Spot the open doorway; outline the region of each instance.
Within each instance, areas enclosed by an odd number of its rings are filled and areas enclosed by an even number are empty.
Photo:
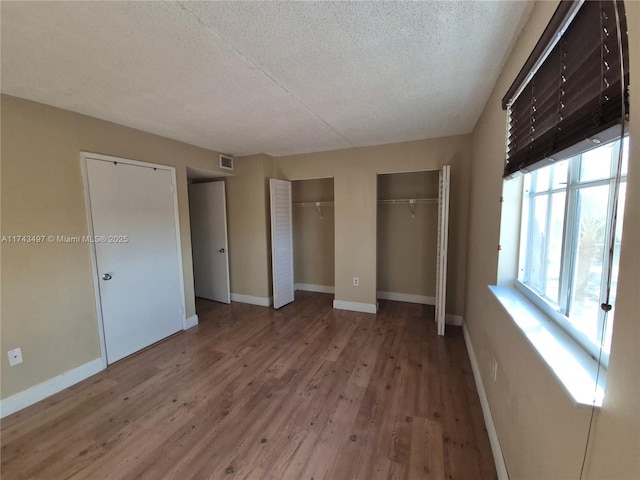
[[[230,303],[229,252],[227,230],[225,183],[223,176],[217,175],[213,172],[205,176],[200,170],[195,172],[188,169],[189,191],[189,205],[194,283],[196,313],[200,314],[212,306],[212,302]]]

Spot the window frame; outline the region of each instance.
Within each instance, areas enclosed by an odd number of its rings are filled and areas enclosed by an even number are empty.
[[[580,210],[578,197],[581,190],[605,185],[609,187],[605,230],[603,240],[604,244],[599,299],[605,298],[607,285],[606,278],[610,260],[608,253],[612,235],[614,235],[612,220],[616,177],[621,148],[628,148],[628,133],[624,136],[595,146],[590,149],[560,160],[568,162],[566,182],[563,187],[554,188],[553,169],[550,173],[548,189],[532,192],[538,179],[539,169],[534,171],[524,179],[521,214],[520,241],[518,264],[518,276],[514,282],[514,287],[555,323],[595,360],[599,361],[606,369],[609,361],[609,352],[599,346],[605,341],[607,332],[612,326],[604,324],[605,312],[598,308],[597,329],[602,332],[598,342],[574,327],[570,319],[572,296],[572,288],[575,278],[575,268],[579,235]],[[530,237],[535,216],[531,203],[537,197],[544,196],[548,197],[547,204],[545,233],[550,232],[552,202],[551,195],[565,191],[565,197],[562,242],[557,303],[543,292],[530,284],[532,248]],[[596,148],[606,147],[612,145],[609,176],[605,178],[580,181],[580,173],[584,154]],[[549,241],[546,237],[544,248],[543,276],[541,284],[546,288],[547,264],[549,256]],[[608,323],[613,321],[613,309],[606,319]],[[621,184],[626,183],[627,173],[622,173]],[[617,220],[621,223],[622,217]]]

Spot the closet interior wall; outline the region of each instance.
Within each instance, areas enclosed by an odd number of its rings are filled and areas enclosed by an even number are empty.
[[[379,298],[430,304],[435,304],[438,218],[438,191],[438,170],[420,172],[385,174],[378,175],[378,200],[417,199],[429,199],[429,203],[416,203],[378,204],[377,239],[377,289]]]
[[[334,183],[333,178],[320,178],[322,179],[300,180],[292,182],[292,199],[293,207],[292,211],[294,256],[294,281],[297,289],[333,293],[335,284],[335,265],[334,205]],[[300,206],[299,204],[315,204],[316,202],[327,203],[331,204],[317,207],[313,205]]]

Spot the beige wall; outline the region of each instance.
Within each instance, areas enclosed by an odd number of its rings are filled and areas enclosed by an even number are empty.
[[[334,286],[335,276],[334,261],[335,255],[334,250],[335,244],[334,221],[335,223],[334,208],[327,206],[321,207],[322,218],[314,206],[294,207],[292,212],[294,252],[294,279],[296,283],[327,286]],[[332,178],[304,180],[292,182],[292,199],[293,203],[304,202],[332,202],[334,199]]]
[[[450,137],[376,146],[275,158],[275,162],[279,175],[290,180],[329,177],[334,177],[335,215],[335,298],[339,300],[372,304],[376,303],[377,211],[377,174],[438,169],[445,165],[451,165],[452,176],[451,197],[451,214],[449,244],[449,265],[447,313],[462,314],[464,307],[464,298],[467,240],[470,145],[470,136]],[[354,287],[351,280],[357,275],[360,279],[360,287]]]
[[[385,204],[378,205],[377,230],[377,291],[400,293],[435,297],[436,283],[436,270],[438,211],[437,203],[415,204],[415,211],[413,217],[408,204],[389,205]],[[378,199],[438,198],[438,171],[382,175],[378,176]]]
[[[80,236],[88,234],[80,157],[80,152],[85,151],[175,166],[177,179],[181,243],[187,316],[195,315],[186,166],[217,171],[218,153],[104,121],[32,102],[2,95],[1,100],[2,119],[1,132],[1,154],[2,168],[1,201],[2,235],[57,235]],[[1,377],[2,399],[100,357],[95,300],[89,245],[48,243],[36,245],[4,243],[2,247],[1,338]],[[22,347],[24,359],[22,364],[10,368],[6,360],[6,350]]]
[[[518,253],[508,227],[500,237],[501,209],[498,200],[503,191],[502,171],[504,159],[505,112],[500,108],[500,100],[535,44],[556,7],[556,2],[541,2],[536,4],[530,19],[507,62],[472,136],[472,166],[465,316],[511,479],[553,479],[578,478],[587,437],[590,411],[574,405],[537,354],[489,292],[487,285],[507,282],[514,273],[513,260]],[[640,330],[638,319],[640,292],[640,235],[640,95],[631,94],[631,154],[615,323],[604,406],[596,416],[587,463],[587,479],[640,479],[638,453],[640,449],[640,378],[638,374]],[[626,2],[630,38],[631,82],[640,77],[640,3]],[[506,199],[517,202],[517,184],[506,183],[504,190]],[[505,204],[503,214],[513,222],[513,208]],[[492,367],[495,358],[499,365],[497,380],[493,382]],[[504,242],[500,260],[496,248],[500,240]]]

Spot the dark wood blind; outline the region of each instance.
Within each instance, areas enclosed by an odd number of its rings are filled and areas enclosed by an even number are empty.
[[[627,29],[623,1],[587,1],[581,6],[555,46],[514,101],[515,92],[521,89],[523,72],[518,77],[503,99],[503,109],[511,103],[509,124],[507,154],[504,176],[510,176],[519,171],[530,171],[545,164],[542,160],[605,130],[622,121],[622,101],[628,114],[628,86],[629,82]],[[558,28],[559,20],[566,16],[568,2],[562,1],[542,37],[549,45]],[[537,44],[536,49],[525,65],[539,63],[541,41]],[[622,43],[624,74],[621,73],[621,61],[618,39],[619,35]],[[617,28],[616,7],[620,18],[620,36]]]

